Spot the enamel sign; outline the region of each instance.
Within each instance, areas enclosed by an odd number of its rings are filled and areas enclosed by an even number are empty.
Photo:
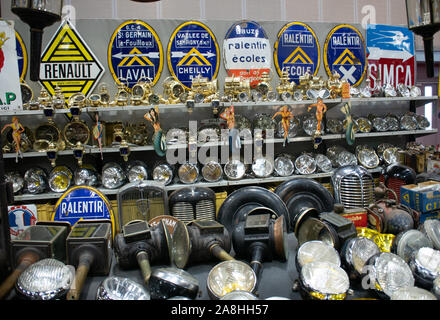
[[[362,81],[366,72],[367,59],[366,56],[366,48],[362,34],[354,27],[350,25],[339,25],[331,30],[327,37],[324,48],[324,62],[326,71],[329,77],[335,73],[335,72],[339,74],[342,79],[346,80],[352,86],[358,86]]]
[[[294,81],[297,85],[299,82],[299,77],[303,76],[307,72],[312,75],[316,75],[319,69],[320,61],[320,48],[318,40],[313,30],[306,24],[299,22],[292,22],[283,27],[278,34],[278,39],[274,47],[274,63],[280,77],[283,70],[288,72],[290,81]]]
[[[27,70],[28,62],[27,50],[22,38],[18,32],[15,32],[16,38],[16,48],[18,65],[20,78],[21,82],[25,78]]]
[[[0,97],[0,111],[17,110],[22,110],[22,98],[20,84],[20,75],[17,61],[16,40],[16,33],[12,26],[4,20],[0,22]]]
[[[370,71],[371,86],[375,87],[377,78],[381,78],[383,84],[391,83],[395,88],[399,84],[404,84],[410,87],[415,85],[415,59],[414,34],[408,28],[402,27],[382,25],[367,25],[367,42],[368,64]]]
[[[8,218],[9,222],[11,239],[14,239],[21,233],[30,226],[35,225],[37,221],[37,209],[36,205],[28,204],[29,205],[8,206]]]
[[[113,228],[113,234],[115,234],[115,222],[114,215],[111,204],[105,195],[104,195],[96,189],[88,186],[77,186],[69,189],[61,196],[55,205],[51,221],[61,221],[68,222],[73,226],[78,221],[84,219],[106,219],[111,220]]]
[[[54,95],[56,86],[60,87],[66,99],[75,93],[80,92],[87,96],[95,87],[104,73],[104,68],[72,24],[68,20],[64,20],[47,46],[42,55],[40,66],[40,81],[50,94]]]
[[[146,81],[149,78],[154,85],[159,79],[163,68],[163,54],[162,45],[158,36],[154,29],[145,22],[137,20],[132,20],[123,23],[115,30],[111,38],[108,50],[108,63],[110,71],[115,81],[119,84],[126,84],[130,89],[140,80]]]
[[[209,28],[200,22],[193,21],[189,21],[178,26],[171,36],[168,46],[167,53],[167,57],[169,70],[173,77],[183,85],[187,89],[191,89],[192,79],[199,75],[206,78],[210,81],[216,78],[218,73],[220,56],[218,44],[216,38]]]
[[[251,86],[257,85],[263,72],[271,72],[272,59],[272,55],[270,43],[266,33],[262,27],[257,22],[251,21],[240,21],[231,26],[227,33],[223,42],[223,47],[224,63],[228,76],[240,77],[249,79]]]

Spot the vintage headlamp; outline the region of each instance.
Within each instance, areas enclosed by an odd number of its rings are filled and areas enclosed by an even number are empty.
[[[11,183],[12,185],[13,193],[16,194],[23,190],[25,183],[25,182],[22,176],[16,171],[12,172],[9,172],[5,173],[5,182],[7,183]]]
[[[420,231],[424,233],[432,242],[433,246],[434,249],[439,250],[440,250],[440,221],[435,219],[428,219],[419,227]]]
[[[199,170],[197,165],[189,162],[186,162],[179,167],[178,172],[178,176],[180,181],[185,184],[191,184],[196,182],[199,176]]]
[[[209,296],[213,299],[220,299],[229,293],[237,291],[243,291],[252,293],[255,291],[257,283],[257,277],[253,269],[246,263],[236,260],[228,260],[220,263],[214,266],[210,271],[207,277],[207,288]]]
[[[72,148],[76,146],[79,142],[82,145],[86,145],[90,138],[90,130],[84,121],[80,120],[78,115],[75,115],[72,121],[70,122],[64,127],[63,134],[64,139],[69,147]]]
[[[110,163],[105,164],[102,170],[102,185],[106,188],[111,189],[115,189],[120,187],[125,183],[127,178],[125,173],[121,166],[118,164],[114,162],[110,162]]]
[[[143,286],[136,282],[128,278],[119,277],[115,276],[111,276],[104,279],[99,286],[96,295],[96,300],[150,300],[150,294]]]
[[[148,173],[146,164],[143,161],[137,160],[130,163],[129,164],[127,168],[127,177],[129,182],[138,182],[149,179],[148,178]]]
[[[105,83],[100,83],[98,93],[100,97],[100,104],[106,107],[110,105],[111,101],[110,100],[110,95],[107,84]]]
[[[54,143],[59,151],[64,150],[66,146],[64,139],[63,141],[62,133],[53,120],[52,117],[48,117],[48,122],[42,124],[38,126],[35,130],[34,137],[35,135],[35,141],[33,145],[33,149],[37,151],[45,152],[48,148],[50,143]]]
[[[303,266],[309,263],[317,261],[324,262],[328,262],[340,266],[341,264],[341,260],[338,251],[332,246],[324,242],[317,240],[312,240],[304,243],[297,250],[295,262],[297,271],[300,272]]]
[[[122,83],[119,83],[117,87],[117,92],[115,95],[114,100],[109,104],[112,105],[122,106],[126,106],[129,104],[130,98],[130,94],[127,87]]]
[[[418,300],[416,301],[425,300],[438,300],[434,294],[422,288],[414,287],[403,287],[405,288],[400,288],[393,292],[393,293],[390,298],[392,300]]]
[[[396,254],[402,258],[405,262],[409,262],[411,258],[419,249],[424,247],[429,248],[433,248],[432,241],[424,234],[420,230],[411,229],[400,233],[396,236],[392,244],[391,252]]]
[[[412,256],[408,263],[412,271],[415,278],[415,284],[420,287],[424,288],[428,290],[432,290],[434,280],[440,276],[440,251],[432,248],[426,247],[422,247],[415,252]]]
[[[384,85],[385,98],[386,97],[395,97],[397,96],[397,92],[393,85],[390,83],[388,83]]]
[[[400,125],[402,130],[417,130],[418,126],[418,123],[416,117],[411,113],[406,113],[408,114],[404,114],[400,119]]]
[[[57,166],[51,170],[48,180],[49,189],[53,192],[59,193],[64,192],[71,186],[73,175],[72,171],[67,167],[65,166]]]
[[[365,265],[371,257],[375,255],[380,253],[380,249],[376,243],[372,240],[368,238],[364,237],[355,237],[348,240],[344,245],[341,250],[341,255],[343,268],[347,271],[350,279],[355,280],[359,280],[363,273],[363,269]]]
[[[315,157],[316,166],[321,172],[328,173],[333,171],[333,168],[331,160],[326,156],[322,154],[316,154]]]
[[[307,135],[312,136],[316,133],[318,122],[316,118],[315,117],[310,115],[311,116],[307,116],[303,121],[303,129]],[[323,127],[322,130],[324,129]]]
[[[274,169],[274,163],[270,159],[263,157],[262,157],[254,159],[252,165],[252,171],[255,175],[256,177],[260,178],[264,178],[268,177],[273,173]]]
[[[222,167],[220,163],[214,160],[210,160],[203,165],[201,172],[204,179],[208,182],[214,182],[219,181],[222,177],[223,171]]]
[[[154,167],[152,175],[153,180],[155,181],[164,183],[165,185],[169,185],[173,180],[174,176],[173,169],[169,164],[163,163]]]
[[[166,268],[157,268],[152,273],[148,285],[150,291],[151,299],[168,299],[174,296],[182,296],[194,299],[196,298],[199,290],[199,281],[187,271],[176,268],[168,267]]]
[[[370,289],[374,290],[381,298],[388,299],[397,290],[401,288],[414,286],[415,280],[411,270],[407,263],[397,255],[389,252],[382,252],[371,257],[365,265],[363,275],[367,275],[369,277]]]
[[[316,261],[305,264],[301,270],[299,278],[300,293],[304,299],[323,300],[345,300],[349,291],[350,282],[347,274],[340,266],[327,262]]]
[[[360,117],[356,119],[358,127],[360,132],[364,133],[368,133],[371,132],[373,126],[369,119],[368,119],[364,117]]]
[[[164,96],[167,97],[169,103],[171,104],[175,104],[180,102],[179,98],[185,91],[184,87],[176,80],[172,77],[168,77],[164,80],[163,84],[164,92]]]
[[[391,114],[387,114],[384,119],[388,128],[389,131],[397,131],[400,129],[400,125],[399,118],[396,116]]]
[[[29,193],[33,194],[42,193],[46,191],[47,183],[47,175],[45,171],[41,168],[37,167],[32,167],[25,172],[24,176],[25,190]]]
[[[428,119],[423,115],[416,114],[415,116],[418,124],[418,128],[422,130],[424,130],[430,126],[430,123]]]
[[[371,117],[370,115],[371,122],[373,126],[374,130],[378,131],[379,132],[383,132],[388,131],[388,124],[385,119],[385,118],[380,116],[376,116],[372,115]]]
[[[99,176],[97,172],[94,168],[80,167],[79,167],[75,170],[74,175],[74,184],[78,186],[79,185],[93,186],[97,186],[100,184],[100,180]]]
[[[23,105],[23,109],[29,109],[29,104],[33,99],[34,101],[34,94],[32,89],[23,79],[20,83],[20,88],[22,97]]]
[[[46,258],[33,264],[22,273],[17,280],[16,285],[16,292],[23,298],[31,300],[48,300],[61,299],[68,291],[73,282],[73,275],[70,269],[61,261],[51,258]]]
[[[224,172],[227,178],[231,180],[238,180],[244,177],[244,176],[246,172],[246,165],[241,161],[237,159],[230,159],[224,166]]]
[[[340,167],[352,165],[357,165],[358,163],[358,161],[356,155],[350,152],[346,151],[341,151],[336,157],[336,163],[338,167]]]
[[[400,162],[399,161],[399,148],[394,147],[390,147],[385,149],[382,154],[382,157],[386,165],[389,165]]]
[[[299,174],[305,175],[312,174],[316,171],[317,168],[316,161],[313,157],[307,154],[303,154],[298,157],[295,161],[295,167]]]
[[[277,175],[283,177],[289,176],[293,174],[295,170],[294,160],[292,156],[286,154],[282,154],[278,156],[277,156],[274,161],[274,170]]]
[[[410,92],[410,96],[414,98],[414,97],[418,97],[421,96],[421,89],[419,87],[415,86],[413,86],[412,88],[411,86]]]
[[[360,150],[357,154],[357,159],[361,165],[368,169],[372,169],[378,167],[380,163],[379,157],[377,155],[375,151],[369,148],[365,148]]]
[[[339,134],[343,132],[344,131],[344,127],[342,121],[338,119],[333,119],[327,119],[326,125],[327,131],[333,134]]]
[[[299,118],[298,117],[294,117],[289,123],[288,134],[288,138],[293,138],[298,135],[299,132],[301,128],[301,122]],[[282,124],[282,120],[277,123],[276,130],[276,135],[281,138],[284,137],[284,128]]]

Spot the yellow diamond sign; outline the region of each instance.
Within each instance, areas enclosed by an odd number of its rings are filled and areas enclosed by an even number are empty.
[[[42,55],[40,67],[40,82],[53,96],[56,86],[60,87],[66,99],[75,93],[80,92],[87,96],[93,89],[104,73],[104,68],[72,24],[66,19],[60,26]]]

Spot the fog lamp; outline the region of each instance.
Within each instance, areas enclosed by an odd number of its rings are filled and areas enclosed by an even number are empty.
[[[148,286],[150,291],[151,299],[168,299],[175,296],[179,296],[188,297],[195,300],[199,290],[199,283],[197,279],[185,270],[168,267],[166,268],[158,268],[152,272]]]
[[[207,285],[208,293],[212,299],[219,299],[231,292],[238,291],[243,291],[251,293],[255,290],[257,282],[257,277],[253,269],[246,263],[236,260],[228,260],[220,263],[214,266],[209,273],[207,279]]]
[[[428,290],[432,290],[434,280],[440,276],[440,251],[432,248],[424,247],[418,250],[412,257],[409,262],[409,265],[412,271],[415,278],[415,283],[419,286]]]
[[[347,241],[341,250],[341,256],[344,268],[347,272],[350,279],[355,280],[359,280],[362,274],[365,265],[371,257],[381,252],[376,243],[372,240],[364,237],[356,237]]]
[[[347,274],[340,266],[327,262],[316,261],[306,264],[301,270],[299,280],[301,294],[304,299],[329,300],[344,300],[346,297],[349,290],[349,279]]]
[[[309,263],[317,261],[324,262],[328,262],[340,266],[341,262],[339,254],[333,247],[326,243],[322,241],[316,240],[306,242],[300,246],[296,254],[296,268],[299,273],[303,266]]]
[[[437,300],[437,299],[434,294],[424,289],[416,287],[407,287],[405,288],[401,288],[395,291],[391,296],[391,300]]]
[[[16,289],[19,294],[27,299],[34,300],[46,300],[59,299],[68,292],[73,280],[73,275],[68,267],[63,262],[50,258],[49,258],[38,261],[25,270],[19,277],[16,284]]]
[[[394,240],[390,251],[401,257],[404,261],[409,262],[410,259],[419,249],[424,247],[431,248],[433,247],[432,241],[424,234],[418,230],[413,229],[405,231],[398,234]]]
[[[138,283],[130,279],[120,277],[112,276],[108,277],[99,285],[96,296],[96,300],[150,300],[150,295],[148,291],[142,286]]]
[[[53,169],[52,170],[49,175],[49,187],[51,191],[59,193],[64,192],[71,186],[72,178],[73,178],[73,174],[71,170],[65,166],[58,166]]]
[[[407,263],[401,258],[395,254],[387,252],[382,252],[371,257],[368,261],[364,268],[365,272],[369,278],[370,288],[376,292],[381,298],[388,299],[398,289],[406,287],[414,286],[415,280],[411,270]]]

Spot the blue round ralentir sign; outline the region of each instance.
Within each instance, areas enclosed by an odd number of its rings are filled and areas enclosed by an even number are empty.
[[[163,67],[163,54],[162,45],[158,36],[153,28],[143,21],[135,20],[131,20],[123,23],[115,30],[111,38],[108,49],[108,63],[110,71],[115,81],[119,84],[126,84],[130,88],[140,80],[146,81],[150,79],[154,85],[159,80]]]
[[[363,36],[356,28],[350,25],[339,25],[331,30],[327,37],[324,48],[324,62],[326,71],[329,76],[337,72],[343,80],[347,80],[351,86],[358,86],[362,81],[365,75],[367,67],[367,59],[366,48]]]
[[[55,205],[51,221],[60,221],[69,222],[72,226],[80,220],[100,220],[102,219],[111,220],[112,223],[113,235],[115,234],[115,219],[111,204],[105,195],[96,189],[88,186],[75,186],[66,191],[59,199]]]
[[[274,47],[274,63],[278,73],[281,76],[283,70],[288,72],[290,80],[298,84],[299,78],[307,72],[312,75],[316,75],[319,69],[321,57],[320,54],[320,48],[317,36],[309,26],[300,22],[292,22],[285,25],[278,34],[278,39]]]
[[[171,36],[168,46],[167,53],[167,58],[169,70],[173,77],[182,84],[186,89],[191,89],[192,79],[199,75],[206,78],[210,81],[216,78],[218,73],[220,56],[218,44],[214,35],[208,27],[202,23],[195,21],[189,21],[178,26]]]

